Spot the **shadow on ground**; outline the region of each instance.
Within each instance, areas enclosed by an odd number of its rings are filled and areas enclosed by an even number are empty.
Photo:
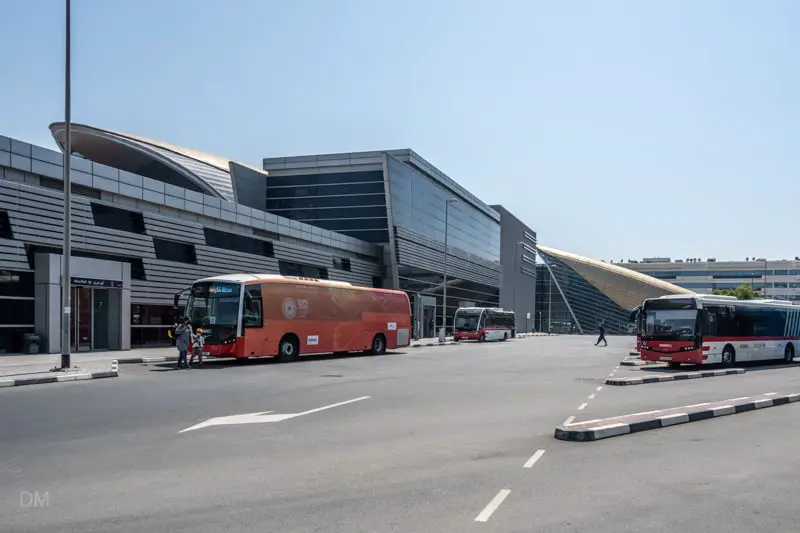
[[[295,363],[283,363],[274,357],[259,357],[244,359],[214,359],[205,358],[203,367],[199,367],[196,363],[189,369],[203,371],[213,371],[226,370],[232,368],[293,364]],[[394,350],[387,352],[383,355],[375,355],[362,352],[349,352],[345,354],[312,354],[301,356],[297,363],[301,363],[309,361],[324,361],[361,358],[367,357],[372,358],[378,358],[409,353],[405,351]],[[151,372],[167,372],[180,370],[175,362],[166,362],[162,363],[145,363],[141,366],[149,366]]]

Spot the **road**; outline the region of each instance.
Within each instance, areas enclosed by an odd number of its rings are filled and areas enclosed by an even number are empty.
[[[538,337],[510,342],[422,348],[375,357],[320,357],[294,364],[258,362],[209,364],[205,369],[176,371],[168,364],[126,366],[117,379],[0,390],[0,520],[4,531],[125,532],[177,531],[306,532],[428,531],[555,532],[699,531],[740,532],[792,530],[799,461],[794,450],[800,428],[796,404],[590,443],[561,442],[553,438],[554,427],[572,415],[577,421],[768,392],[800,392],[800,368],[757,367],[743,375],[627,387],[604,386],[608,373],[623,376],[646,370],[615,367],[631,346],[629,338],[612,338],[608,348],[596,348],[588,337]],[[272,411],[269,415],[305,412],[355,399],[350,403],[280,421],[206,427],[180,432],[210,418]]]

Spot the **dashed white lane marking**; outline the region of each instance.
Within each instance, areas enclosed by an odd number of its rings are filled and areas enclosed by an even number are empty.
[[[779,393],[771,392],[769,393],[765,393],[764,396],[769,396],[776,395]]]
[[[501,489],[498,493],[487,505],[475,519],[478,522],[487,522],[492,515],[511,492],[509,489]]]
[[[617,366],[616,365],[615,370],[617,370],[621,367]]]
[[[533,454],[533,455],[523,466],[523,468],[530,468],[544,455],[545,451],[546,450],[540,449]]]
[[[575,416],[570,416],[564,421],[562,425],[565,426],[569,425],[570,424],[575,420]]]
[[[583,402],[585,403],[580,404],[580,407],[579,405],[578,410],[584,410],[587,405],[587,403]]]
[[[602,386],[598,386],[596,390],[597,392],[601,391],[603,387]]]
[[[595,398],[596,394],[592,393],[594,394],[589,395],[588,399],[591,400]]]

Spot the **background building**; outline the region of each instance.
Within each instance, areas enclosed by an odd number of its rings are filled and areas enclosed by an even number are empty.
[[[126,349],[133,345],[167,342],[166,331],[172,322],[172,296],[198,278],[237,271],[306,275],[370,286],[383,283],[382,248],[360,239],[237,203],[235,199],[253,196],[248,191],[265,188],[266,172],[221,158],[151,140],[75,124],[72,139],[73,152],[83,155],[72,159],[73,264],[72,271],[73,349]],[[60,352],[62,211],[63,207],[62,154],[13,139],[0,136],[0,350],[20,351],[23,335],[34,331],[42,336],[47,352]],[[52,124],[51,131],[60,144],[63,134],[63,124]]]
[[[502,281],[499,299],[500,307],[515,311],[516,326],[518,331],[529,331],[533,328],[536,305],[536,233],[501,205],[490,206],[501,215],[501,249]],[[530,313],[530,319],[526,318]]]
[[[543,264],[537,267],[537,329],[557,333],[574,333],[593,334],[597,332],[600,321],[604,321],[607,333],[614,334],[630,333],[630,312],[646,299],[671,294],[689,294],[693,291],[617,265],[595,260],[547,247],[537,246]]]
[[[620,262],[620,266],[661,279],[696,292],[709,294],[715,289],[732,289],[743,284],[747,284],[767,298],[800,302],[800,259],[788,260],[771,260],[763,258],[748,258],[744,261],[731,261],[719,262],[713,259],[702,261],[698,259],[672,260],[668,258],[646,258],[641,261]]]
[[[408,149],[373,152],[347,153],[263,159],[264,169],[269,172],[264,208],[282,216],[337,231],[381,246],[384,251],[384,286],[407,291],[411,299],[416,335],[433,336],[442,323],[442,308],[445,254],[444,241],[447,233],[447,328],[451,327],[453,313],[460,306],[496,306],[500,305],[501,264],[514,263],[515,257],[501,255],[501,215],[413,151]]]

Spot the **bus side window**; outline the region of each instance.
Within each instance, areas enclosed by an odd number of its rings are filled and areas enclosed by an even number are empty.
[[[713,336],[717,336],[717,308],[713,307],[705,308],[705,315],[706,319],[704,324],[703,333],[704,335]]]
[[[244,327],[249,328],[258,328],[263,327],[263,315],[262,302],[261,285],[247,285],[243,305],[242,322]]]

